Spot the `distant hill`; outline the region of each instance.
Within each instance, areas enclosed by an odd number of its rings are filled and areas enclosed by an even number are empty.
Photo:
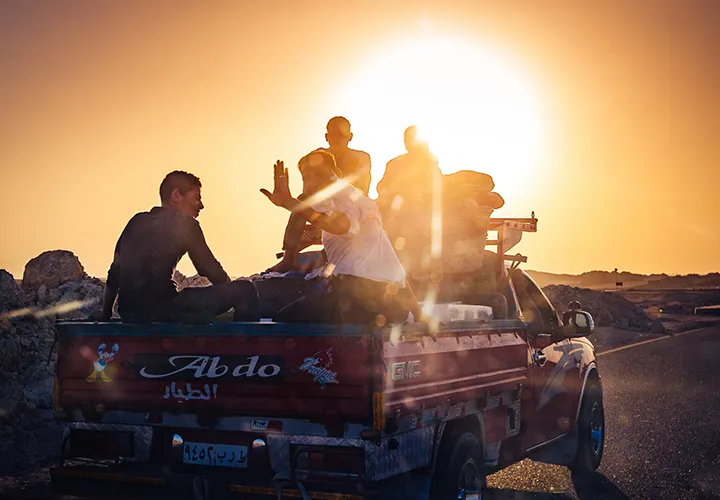
[[[528,274],[542,287],[550,285],[565,285],[593,289],[614,289],[617,281],[622,282],[624,289],[632,288],[651,289],[678,289],[711,288],[720,287],[720,273],[713,273],[706,275],[693,274],[680,276],[670,276],[666,274],[659,274],[645,275],[626,272],[617,273],[605,271],[591,271],[577,275],[548,273],[539,271],[527,270]]]
[[[541,288],[551,285],[564,285],[597,290],[610,290],[615,289],[616,278],[623,283],[623,289],[658,290],[676,290],[699,289],[720,288],[720,273],[712,273],[704,275],[695,274],[671,276],[666,274],[657,274],[647,275],[624,272],[618,273],[596,270],[583,273],[579,275],[550,273],[532,270],[526,270]],[[23,280],[15,278],[16,283],[21,286]],[[105,277],[99,279],[104,283]],[[195,279],[197,275],[188,278]]]
[[[706,275],[702,275],[694,274],[678,276],[670,276],[658,281],[651,281],[646,284],[638,286],[637,288],[650,290],[655,289],[701,289],[720,288],[720,273],[711,273]]]

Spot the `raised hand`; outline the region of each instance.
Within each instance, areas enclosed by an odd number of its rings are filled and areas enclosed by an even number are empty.
[[[289,187],[289,181],[288,172],[284,165],[284,161],[278,160],[274,166],[274,189],[272,193],[265,189],[259,189],[271,202],[277,206],[284,207],[287,202],[292,199]]]

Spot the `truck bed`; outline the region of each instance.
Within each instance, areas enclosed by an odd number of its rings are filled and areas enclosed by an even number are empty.
[[[522,323],[515,321],[463,321],[443,325],[436,339],[411,332],[371,332],[359,325],[305,325],[276,323],[221,323],[198,325],[67,322],[58,324],[57,404],[64,411],[81,411],[85,419],[96,413],[109,411],[189,413],[222,417],[233,416],[311,420],[323,423],[331,413],[336,421],[383,427],[386,416],[416,414],[421,421],[428,411],[438,419],[453,405],[482,400],[488,391],[508,390],[527,384],[527,350]]]

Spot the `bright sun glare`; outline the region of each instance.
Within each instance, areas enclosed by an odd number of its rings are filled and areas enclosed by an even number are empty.
[[[463,40],[447,38],[427,38],[394,48],[379,54],[359,70],[346,88],[343,104],[358,139],[354,144],[367,150],[372,155],[374,181],[380,180],[388,159],[403,152],[402,134],[407,125],[416,124],[437,156],[444,174],[466,169],[482,171],[493,176],[499,192],[507,198],[522,195],[533,183],[538,162],[541,128],[536,99],[526,78],[509,60]]]

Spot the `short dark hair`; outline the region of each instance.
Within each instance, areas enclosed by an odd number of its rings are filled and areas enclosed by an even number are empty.
[[[162,202],[168,201],[174,189],[178,188],[181,194],[185,195],[189,191],[196,188],[200,189],[202,185],[198,177],[188,172],[175,170],[166,175],[161,184],[159,189],[160,197]]]
[[[417,125],[412,125],[408,127],[407,127],[405,131],[404,132],[404,140],[408,142],[415,142],[417,139],[418,134],[418,130]]]
[[[351,133],[351,127],[350,123],[348,119],[342,116],[335,116],[329,120],[326,126],[326,129],[328,133],[334,130],[338,131],[347,136]]]
[[[300,159],[298,163],[298,168],[300,169],[305,165],[309,166],[312,168],[316,168],[320,166],[325,166],[340,178],[343,175],[337,166],[335,158],[333,154],[323,149],[318,149],[309,153]],[[320,162],[317,162],[316,158],[320,158]]]

